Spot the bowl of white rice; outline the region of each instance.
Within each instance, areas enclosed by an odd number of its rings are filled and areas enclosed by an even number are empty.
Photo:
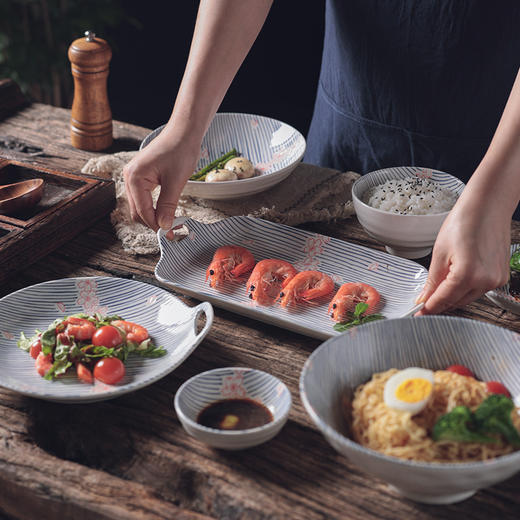
[[[420,258],[428,255],[431,251],[441,225],[465,187],[464,183],[452,175],[428,168],[416,167],[395,167],[375,171],[362,176],[354,184],[352,190],[353,203],[359,221],[368,234],[384,244],[388,253],[407,258]]]

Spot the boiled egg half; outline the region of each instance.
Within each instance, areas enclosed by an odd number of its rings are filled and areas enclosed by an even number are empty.
[[[425,407],[432,395],[434,382],[434,375],[433,371],[427,369],[411,367],[400,371],[392,375],[385,384],[384,393],[384,401],[387,406],[394,409],[409,412],[412,414],[417,414]]]

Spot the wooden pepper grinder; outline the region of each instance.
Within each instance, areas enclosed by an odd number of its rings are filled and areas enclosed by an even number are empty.
[[[109,64],[112,54],[111,49],[105,40],[98,38],[92,31],[86,31],[84,38],[77,39],[69,46],[68,55],[74,80],[74,94],[71,113],[71,140],[74,147],[84,150],[93,151],[99,151],[108,148],[112,143],[112,117],[107,94],[107,79],[109,72]]]

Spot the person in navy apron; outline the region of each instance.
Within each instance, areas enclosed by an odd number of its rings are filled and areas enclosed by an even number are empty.
[[[386,167],[406,165],[435,168],[453,174],[469,184],[446,220],[434,246],[428,280],[419,300],[426,302],[422,313],[436,313],[466,304],[507,281],[511,220],[520,199],[520,79],[516,79],[520,66],[520,3],[513,0],[501,2],[499,7],[485,0],[326,0],[325,37],[319,84],[304,162],[363,173]],[[196,162],[202,138],[233,77],[266,18],[272,1],[236,2],[202,0],[200,7],[189,59],[172,115],[164,131],[128,164],[124,172],[132,216],[154,229],[170,227],[179,195]],[[150,187],[161,184],[161,195],[155,211],[151,202]]]

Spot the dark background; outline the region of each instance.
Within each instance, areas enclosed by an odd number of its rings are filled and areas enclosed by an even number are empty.
[[[262,30],[218,110],[224,112],[246,112],[276,118],[293,126],[306,135],[310,123],[318,80],[323,42],[324,14],[324,0],[304,2],[296,0],[275,1]],[[126,0],[123,5],[129,16],[135,18],[139,25],[123,24],[111,30],[110,34],[97,34],[111,45],[113,52],[108,83],[109,98],[114,118],[153,129],[167,122],[184,72],[199,2],[184,1],[176,2]]]

